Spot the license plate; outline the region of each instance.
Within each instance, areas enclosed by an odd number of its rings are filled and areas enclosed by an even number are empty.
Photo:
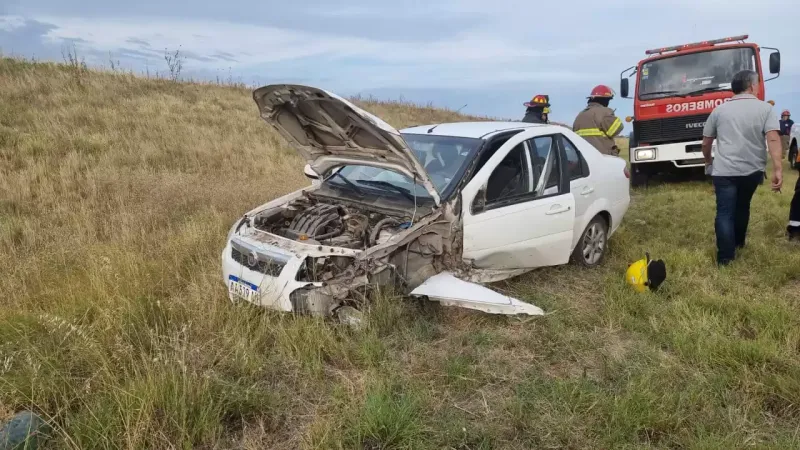
[[[229,292],[233,297],[248,301],[249,302],[253,302],[254,298],[258,291],[258,286],[240,279],[233,275],[229,275]]]

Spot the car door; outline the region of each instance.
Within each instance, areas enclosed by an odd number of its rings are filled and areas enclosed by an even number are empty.
[[[572,243],[575,201],[563,172],[562,155],[555,135],[539,136],[541,130],[529,130],[517,134],[500,147],[462,191],[463,205],[463,258],[479,269],[525,269],[563,264],[568,261]],[[534,147],[543,149],[533,152]]]
[[[575,222],[573,239],[573,243],[577,243],[587,223],[593,217],[586,217],[590,206],[596,201],[597,195],[596,186],[592,179],[589,166],[584,157],[575,145],[565,135],[560,135],[559,138],[564,151],[566,175],[569,177],[570,189],[574,196],[575,200]]]

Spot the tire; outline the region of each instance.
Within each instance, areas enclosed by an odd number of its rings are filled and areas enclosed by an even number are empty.
[[[797,141],[793,141],[790,146],[788,154],[788,159],[790,168],[798,168],[797,160],[798,148]]]
[[[631,187],[639,187],[647,185],[648,179],[648,174],[641,170],[635,165],[631,164],[630,179]]]
[[[582,234],[571,256],[573,263],[586,267],[594,267],[600,265],[604,259],[607,250],[608,238],[608,225],[605,219],[598,215],[593,218]]]

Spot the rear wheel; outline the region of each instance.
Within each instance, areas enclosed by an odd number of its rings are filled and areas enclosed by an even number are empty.
[[[596,216],[587,226],[577,244],[572,255],[572,259],[574,263],[587,267],[594,267],[600,264],[604,259],[607,247],[608,231],[608,225],[605,219],[600,216]]]

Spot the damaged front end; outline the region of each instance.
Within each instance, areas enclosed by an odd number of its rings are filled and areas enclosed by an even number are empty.
[[[223,265],[231,299],[241,299],[270,308],[324,316],[331,314],[339,307],[357,302],[359,295],[377,286],[393,285],[406,294],[442,270],[455,269],[452,264],[458,260],[457,217],[450,202],[433,210],[415,221],[413,214],[339,201],[334,202],[303,191],[279,205],[268,204],[244,217],[233,229],[223,253]]]

